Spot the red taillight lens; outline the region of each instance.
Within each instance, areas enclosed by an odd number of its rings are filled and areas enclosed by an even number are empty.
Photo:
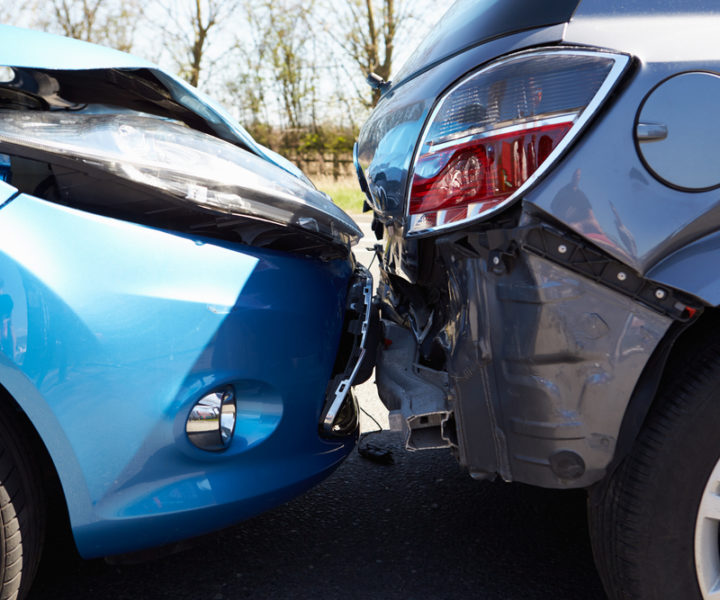
[[[539,126],[519,132],[515,131],[494,135],[421,156],[417,162],[410,203],[410,213],[415,214],[436,210],[444,210],[481,203],[484,211],[505,199],[518,189],[548,156],[572,126],[572,122],[562,122],[557,124]],[[427,166],[438,173],[426,178],[419,174],[425,171]]]
[[[528,53],[504,60],[473,74],[454,87],[441,99],[430,120],[414,163],[408,204],[409,234],[420,233],[451,226],[488,215],[508,204],[547,166],[554,153],[577,132],[609,90],[608,80],[614,84],[628,61],[627,57],[590,51],[545,51]]]

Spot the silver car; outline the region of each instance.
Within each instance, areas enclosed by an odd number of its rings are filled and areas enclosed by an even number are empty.
[[[457,1],[392,82],[373,80],[384,94],[359,136],[355,159],[380,244],[381,279],[377,293],[384,339],[377,356],[377,383],[393,427],[403,432],[407,449],[450,448],[475,479],[499,478],[552,488],[587,488],[591,534],[598,569],[611,598],[720,598],[720,310],[720,163],[716,157],[720,133],[720,5],[709,0],[552,0]]]

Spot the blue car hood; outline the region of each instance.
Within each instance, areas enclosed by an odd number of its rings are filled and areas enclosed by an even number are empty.
[[[308,182],[301,170],[284,158],[256,142],[248,132],[231,117],[225,109],[211,98],[179,78],[163,70],[156,65],[141,58],[109,48],[73,39],[47,33],[4,25],[0,25],[0,65],[16,67],[66,71],[75,70],[149,70],[178,104],[193,112],[223,139],[239,145],[301,179]]]

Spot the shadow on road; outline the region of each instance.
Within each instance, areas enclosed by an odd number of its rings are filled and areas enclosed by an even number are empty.
[[[406,453],[400,449],[397,435],[383,431],[374,442],[391,447],[395,461],[391,466],[366,461],[355,453],[327,481],[295,501],[235,527],[207,537],[182,553],[139,565],[111,567],[100,560],[51,559],[43,562],[31,599],[129,599],[184,598],[217,600],[241,598],[324,598],[433,599],[456,598],[586,600],[605,598],[593,566],[586,530],[584,493],[546,491],[521,485],[473,481],[447,452]]]

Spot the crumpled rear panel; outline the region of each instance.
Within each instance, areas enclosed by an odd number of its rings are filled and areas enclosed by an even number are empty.
[[[509,274],[495,275],[481,258],[456,259],[449,275],[451,317],[442,333],[449,359],[448,369],[455,388],[462,459],[472,471],[487,466],[486,447],[478,432],[485,431],[489,422],[497,460],[497,471],[506,479],[553,487],[566,487],[568,478],[578,487],[597,481],[612,458],[621,421],[633,388],[655,347],[668,328],[672,320],[620,294],[539,257],[521,252]],[[586,468],[578,477],[563,476],[552,465],[555,453],[569,451],[580,457]],[[447,265],[451,248],[446,247],[444,258]]]

